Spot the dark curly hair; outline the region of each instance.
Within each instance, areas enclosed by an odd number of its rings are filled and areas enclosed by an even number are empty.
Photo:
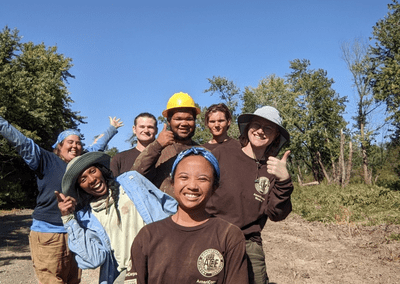
[[[114,178],[112,171],[103,165],[95,163],[97,164],[90,165],[97,168],[101,172],[103,177],[105,180],[107,187],[111,192],[111,196],[114,200],[114,204],[118,217],[120,223],[120,213],[118,209],[119,193],[119,187],[120,185]],[[86,192],[80,187],[78,183],[75,185],[78,197],[78,205],[82,208],[88,205],[92,201],[94,197]],[[107,210],[106,212],[108,213],[109,196],[106,201],[106,206]]]

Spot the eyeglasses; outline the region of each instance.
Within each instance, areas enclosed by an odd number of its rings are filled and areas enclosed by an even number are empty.
[[[270,134],[275,132],[276,131],[276,127],[268,125],[263,125],[258,122],[251,122],[250,127],[251,128],[255,130],[262,129],[265,135],[266,134]]]

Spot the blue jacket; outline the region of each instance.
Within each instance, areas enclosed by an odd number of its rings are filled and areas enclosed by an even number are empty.
[[[68,233],[68,242],[70,250],[76,254],[76,260],[80,269],[93,269],[101,266],[100,270],[99,283],[103,284],[108,283],[112,283],[118,277],[119,273],[117,269],[118,264],[114,256],[109,237],[97,218],[92,213],[90,205],[88,205],[75,213],[75,218],[67,222],[64,226]],[[135,171],[130,171],[121,175],[116,179],[133,202],[137,210],[146,224],[163,219],[177,212],[177,203],[175,199],[161,191],[142,175]]]

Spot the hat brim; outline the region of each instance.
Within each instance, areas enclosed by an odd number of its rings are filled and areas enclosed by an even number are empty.
[[[179,109],[179,108],[183,109],[187,108],[188,109],[195,109],[196,111],[196,115],[200,114],[201,112],[200,108],[196,107],[174,107],[176,108],[165,109],[162,113],[163,116],[166,117],[168,116],[168,112],[172,110]]]
[[[270,120],[266,118],[255,114],[247,113],[248,114],[243,114],[238,117],[238,123],[240,134],[242,135],[247,125],[253,118],[257,117],[272,123],[279,129],[281,136],[285,139],[285,143],[290,141],[290,136],[287,130],[281,126]]]
[[[89,152],[77,157],[75,162],[68,167],[63,177],[62,182],[62,191],[65,196],[69,196],[74,197],[77,201],[78,197],[75,185],[77,180],[77,179],[82,172],[91,166],[95,164],[99,164],[103,165],[108,168],[110,167],[110,161],[111,157],[109,155],[102,152]]]

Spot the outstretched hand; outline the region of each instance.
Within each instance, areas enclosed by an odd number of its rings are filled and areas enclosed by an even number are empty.
[[[172,131],[168,130],[167,129],[167,124],[164,123],[164,126],[162,130],[158,136],[157,139],[158,142],[163,148],[169,145],[173,144],[174,140],[174,136]]]
[[[75,199],[73,197],[69,196],[66,197],[63,193],[58,193],[60,192],[56,191],[54,192],[57,199],[58,205],[60,211],[62,216],[64,216],[74,213],[77,203]]]
[[[290,154],[290,150],[289,150],[284,153],[284,154],[281,160],[275,157],[270,156],[268,159],[267,164],[267,170],[269,174],[275,175],[275,176],[278,181],[282,181],[288,179],[290,176],[287,169],[286,164],[287,166],[287,158],[288,158]]]
[[[116,119],[118,118],[114,117],[113,118],[109,116],[110,124],[111,125],[115,127],[117,130],[120,127],[124,126],[123,121],[120,120],[120,118]]]

